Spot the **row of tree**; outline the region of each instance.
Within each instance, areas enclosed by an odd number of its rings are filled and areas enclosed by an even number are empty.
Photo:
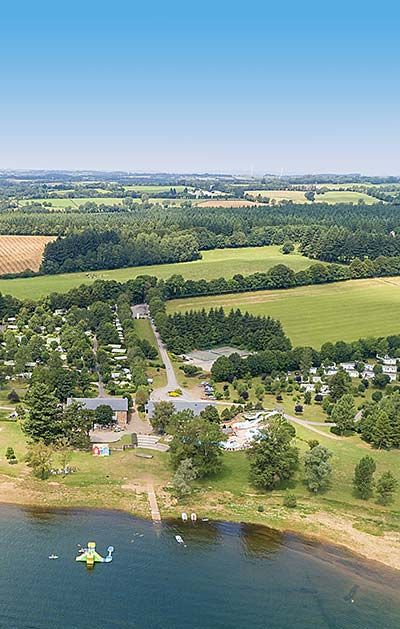
[[[228,356],[221,356],[214,363],[211,370],[212,377],[216,382],[231,381],[248,376],[278,375],[290,371],[300,370],[304,375],[308,373],[311,367],[319,367],[324,364],[338,363],[348,361],[354,361],[356,369],[361,373],[367,360],[375,358],[377,354],[389,354],[395,357],[400,357],[400,335],[391,335],[387,337],[371,337],[351,342],[339,341],[335,343],[328,342],[322,345],[321,350],[316,350],[310,347],[299,347],[292,349],[272,351],[268,350],[257,352],[246,357],[242,357],[235,353]],[[375,376],[385,375],[379,373],[379,366],[377,366]],[[382,383],[387,385],[387,377]]]
[[[354,259],[349,266],[317,263],[311,264],[307,269],[296,272],[283,264],[276,265],[266,272],[259,272],[245,276],[238,274],[230,278],[219,278],[207,281],[203,279],[197,280],[185,279],[180,275],[174,275],[162,282],[164,296],[167,300],[192,296],[214,295],[228,293],[237,293],[251,291],[281,289],[317,284],[331,283],[345,280],[387,276],[400,274],[400,257],[389,257],[381,256],[374,260],[366,260]]]

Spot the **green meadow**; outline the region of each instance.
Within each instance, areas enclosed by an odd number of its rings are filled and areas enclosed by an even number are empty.
[[[308,203],[305,197],[303,191],[291,190],[249,190],[245,192],[250,196],[254,198],[259,196],[268,198],[275,201],[287,201],[289,200],[295,203]]]
[[[185,190],[186,186],[180,185],[147,185],[128,185],[124,186],[125,190],[133,191],[137,192],[141,194],[152,194],[168,192],[172,189],[175,189],[177,193],[181,193]],[[192,189],[189,185],[187,189]]]
[[[253,292],[176,300],[168,303],[168,312],[223,306],[225,309],[238,308],[257,315],[269,315],[280,320],[284,328],[294,345],[311,346],[317,348],[327,341],[335,341],[340,340],[349,341],[368,336],[383,336],[400,333],[399,309],[400,305],[400,277],[378,279],[354,280],[332,284],[308,286],[285,290]]]
[[[357,203],[360,201],[367,204],[377,203],[379,200],[362,192],[358,192],[343,190],[333,190],[320,195],[315,195],[315,202],[323,202],[331,204],[340,203]],[[305,199],[304,191],[292,190],[248,190],[247,194],[255,198],[259,195],[263,197],[267,197],[271,200],[278,201],[276,202],[289,200],[295,203],[311,203]]]
[[[361,201],[366,204],[372,204],[377,203],[380,201],[376,198],[368,195],[362,192],[348,191],[342,191],[329,191],[321,195],[316,195],[315,200],[318,202],[323,202],[331,204],[340,203],[357,203]]]
[[[5,279],[0,279],[0,292],[20,298],[38,299],[53,292],[65,292],[79,285],[91,283],[97,279],[115,280],[123,282],[142,274],[152,275],[162,278],[167,278],[174,274],[180,274],[189,279],[211,279],[221,277],[231,277],[239,273],[245,275],[253,273],[266,271],[276,264],[283,263],[297,271],[307,268],[311,264],[311,260],[297,253],[284,255],[280,251],[279,246],[266,246],[231,249],[220,249],[202,252],[202,259],[191,262],[125,268],[110,270],[53,275],[29,278]]]

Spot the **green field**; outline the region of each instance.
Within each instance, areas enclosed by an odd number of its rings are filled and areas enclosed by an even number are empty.
[[[29,278],[21,278],[6,280],[0,280],[0,292],[22,298],[38,299],[52,292],[65,292],[74,287],[84,284],[92,283],[95,279],[112,279],[123,282],[143,274],[154,275],[161,278],[166,278],[178,273],[189,279],[208,279],[217,278],[222,276],[229,277],[239,273],[246,275],[252,273],[265,271],[277,264],[283,263],[297,271],[307,268],[311,263],[309,259],[299,254],[282,255],[279,246],[267,246],[232,249],[220,249],[203,252],[202,259],[190,262],[126,268],[104,271],[84,272]]]
[[[192,308],[209,308],[221,305],[227,309],[238,308],[257,315],[270,315],[280,320],[294,345],[311,346],[317,348],[326,341],[344,340],[349,341],[368,336],[383,336],[400,333],[400,321],[398,316],[400,305],[400,278],[394,278],[355,280],[332,284],[308,286],[286,290],[252,292],[172,301],[167,304],[169,312],[178,310],[183,311]]]
[[[318,202],[323,202],[331,204],[340,203],[357,203],[361,201],[366,204],[372,204],[380,202],[377,198],[373,197],[361,192],[347,191],[330,191],[320,195],[316,195],[315,200]]]
[[[279,201],[286,200],[290,200],[296,203],[308,203],[305,197],[303,191],[291,190],[247,190],[246,194],[254,198],[258,196],[269,198],[271,200]]]
[[[124,190],[134,191],[141,194],[151,194],[158,193],[169,192],[171,188],[176,190],[177,193],[181,193],[185,190],[186,186],[180,185],[143,185],[128,185],[124,186]],[[189,185],[187,189],[192,189]]]
[[[327,192],[321,195],[316,195],[315,202],[325,202],[330,204],[341,203],[357,203],[361,200],[367,204],[377,203],[378,199],[361,192],[345,191],[336,190]],[[271,200],[279,201],[286,200],[290,200],[296,203],[311,203],[305,199],[304,191],[292,190],[248,190],[247,194],[255,198],[259,195],[263,197],[267,197]]]

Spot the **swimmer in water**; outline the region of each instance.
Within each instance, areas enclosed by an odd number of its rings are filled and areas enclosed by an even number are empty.
[[[350,590],[349,592],[344,598],[345,601],[348,602],[354,603],[355,601],[355,595],[357,592],[359,588],[359,586],[358,585],[354,585]]]

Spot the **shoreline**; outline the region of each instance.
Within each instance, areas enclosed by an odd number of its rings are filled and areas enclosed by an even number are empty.
[[[363,562],[378,571],[389,571],[400,575],[400,533],[391,532],[386,535],[389,539],[385,541],[385,535],[379,537],[353,529],[355,536],[368,539],[367,547],[362,543],[355,546],[348,537],[343,537],[344,530],[328,528],[324,530],[315,530],[311,532],[305,532],[297,529],[295,519],[291,522],[271,524],[269,521],[263,522],[259,520],[247,521],[225,517],[216,513],[210,516],[208,521],[216,523],[240,524],[251,527],[260,527],[267,530],[292,537],[306,544],[322,545],[327,551],[330,547],[334,552],[346,553],[354,561]],[[58,504],[40,503],[36,500],[18,500],[14,498],[9,500],[0,498],[0,508],[4,506],[26,509],[30,508],[42,512],[66,512],[77,511],[119,513],[143,520],[154,525],[178,523],[183,523],[178,514],[171,514],[169,509],[168,514],[164,516],[161,522],[153,522],[149,509],[145,509],[146,513],[120,505],[113,505],[108,507],[92,505],[84,505],[80,500],[73,504]],[[180,505],[179,510],[190,509],[185,505]],[[342,535],[342,540],[338,540],[333,533]],[[311,522],[301,521],[302,528]],[[392,546],[394,540],[396,544],[395,553]],[[321,512],[317,516],[330,516]],[[347,520],[347,526],[351,527],[351,521]],[[389,542],[385,552],[386,541]],[[392,539],[394,534],[397,540]],[[269,513],[265,513],[266,519]]]

